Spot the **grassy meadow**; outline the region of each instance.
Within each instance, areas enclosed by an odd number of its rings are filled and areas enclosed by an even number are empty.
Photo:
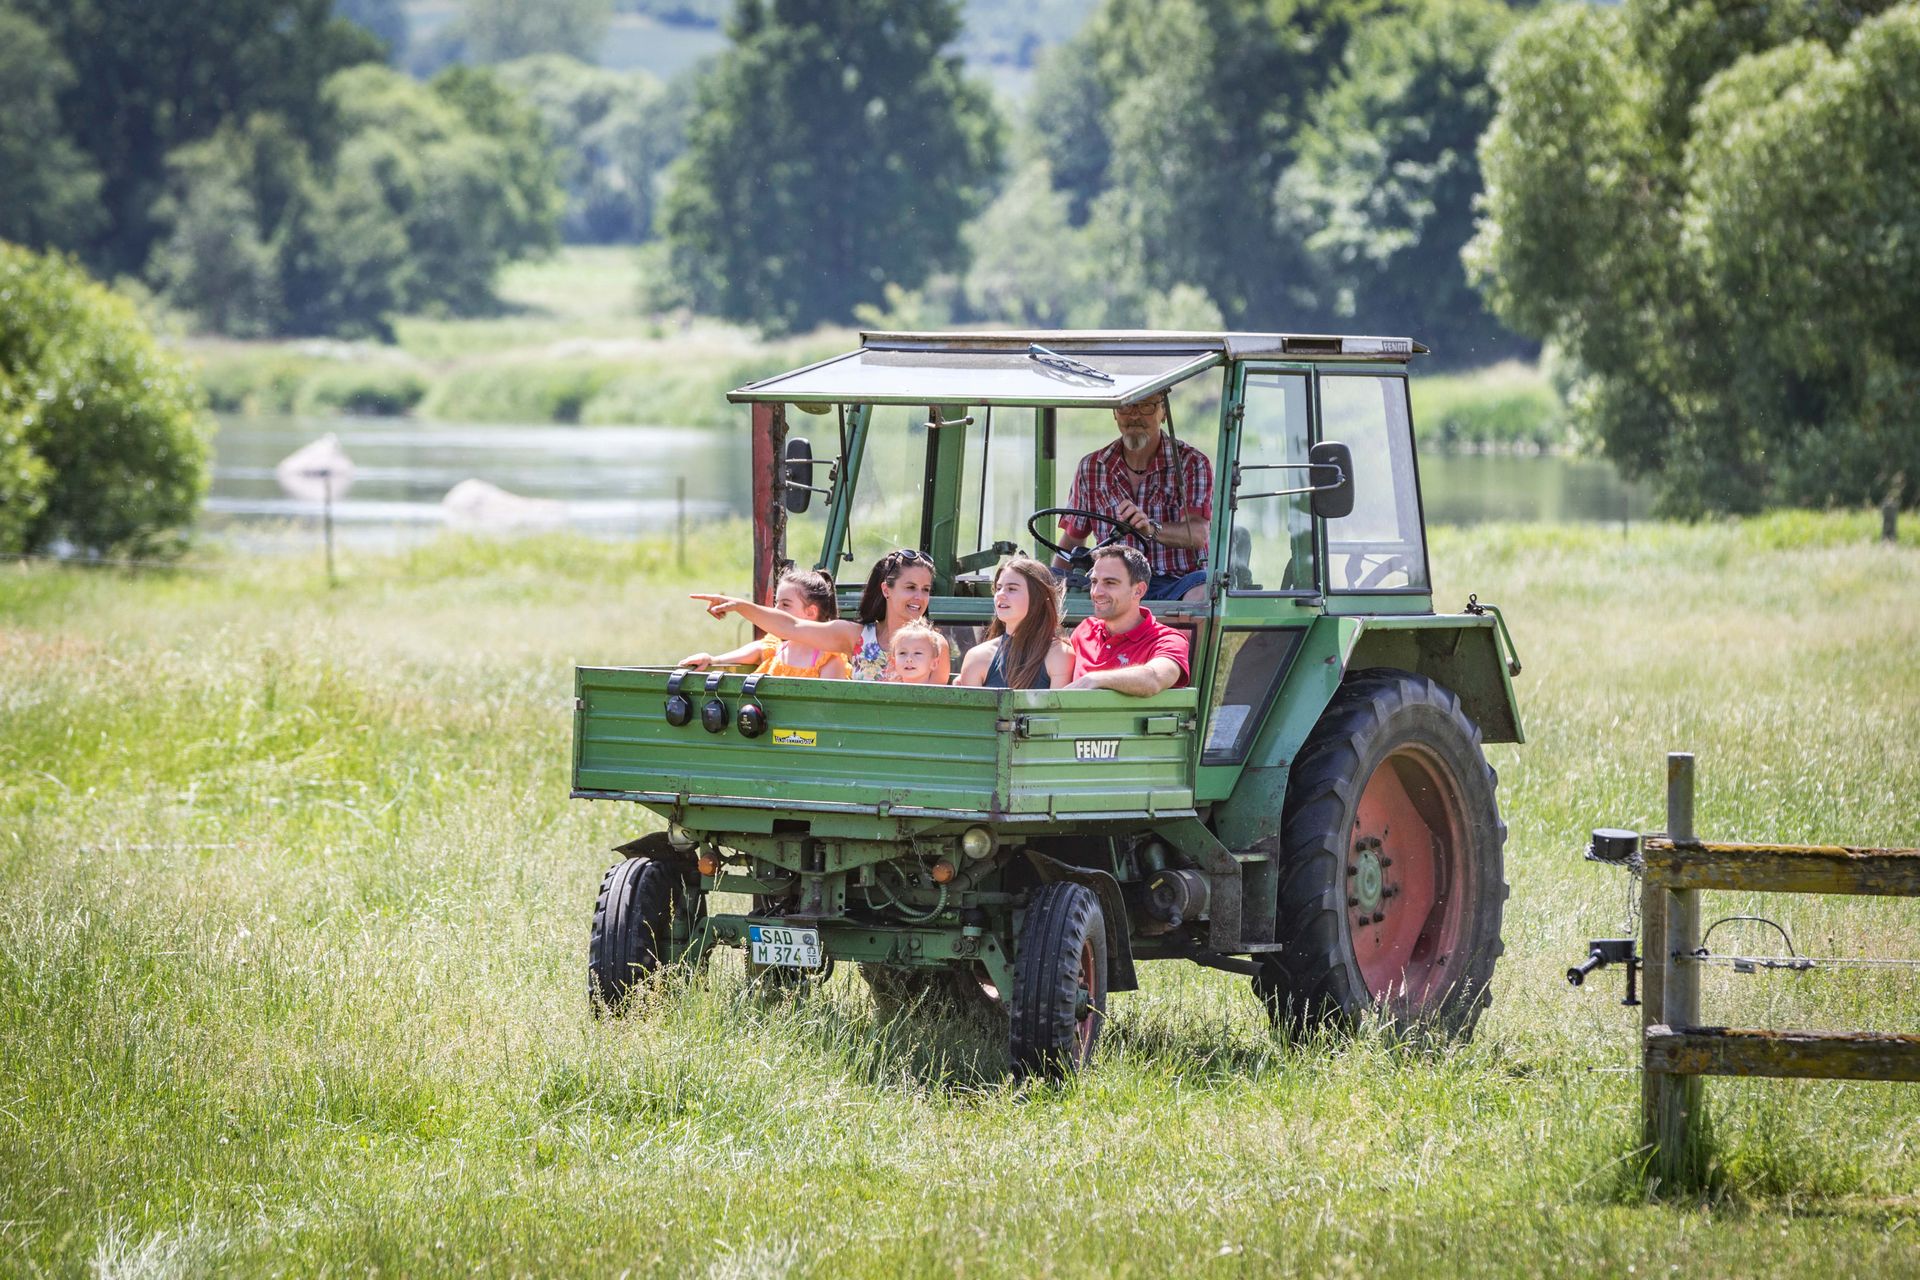
[[[1625,924],[1626,877],[1578,858],[1593,825],[1659,826],[1667,749],[1700,754],[1700,829],[1730,837],[1920,844],[1920,537],[1884,547],[1867,517],[1804,514],[1702,526],[1490,527],[1435,535],[1439,600],[1456,608],[1472,590],[1506,608],[1526,668],[1518,680],[1530,743],[1492,749],[1511,826],[1506,944],[1492,1007],[1473,1043],[1422,1057],[1372,1035],[1291,1045],[1275,1038],[1242,979],[1189,967],[1145,965],[1142,992],[1117,997],[1097,1069],[1065,1086],[1009,1085],[994,1045],[914,1023],[880,1027],[853,973],[785,1005],[745,991],[737,954],[653,992],[622,1022],[588,1016],[583,973],[589,911],[611,847],[651,824],[640,809],[566,799],[571,664],[661,660],[733,638],[679,598],[689,585],[743,586],[745,535],[716,529],[682,574],[666,545],[444,539],[405,553],[351,556],[330,592],[318,561],[200,555],[175,572],[139,575],[25,565],[0,568],[0,1274],[494,1273],[791,1276],[1891,1275],[1920,1272],[1920,1088],[1714,1080],[1718,1190],[1682,1204],[1648,1203],[1635,1177],[1637,1012],[1620,1008],[1615,970],[1572,992],[1561,971]],[[1920,1030],[1920,977],[1855,971],[1709,977],[1706,1016],[1735,1023]],[[1708,896],[1707,918],[1758,908],[1784,921],[1810,955],[1920,956],[1920,902]],[[1713,945],[1771,954],[1773,939],[1727,927]]]

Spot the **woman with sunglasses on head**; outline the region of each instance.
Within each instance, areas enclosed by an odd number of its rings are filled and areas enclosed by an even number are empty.
[[[848,655],[850,679],[872,681],[885,680],[890,666],[890,646],[896,629],[925,617],[932,593],[933,577],[930,558],[915,549],[903,549],[887,553],[876,562],[861,596],[856,620],[804,621],[775,609],[725,595],[693,593],[690,598],[704,602],[711,617],[722,618],[734,612],[764,632],[830,652]],[[938,683],[945,684],[950,673],[950,659],[942,663]]]
[[[1024,689],[1061,688],[1072,680],[1073,653],[1060,636],[1060,594],[1049,569],[1039,561],[1020,554],[1001,567],[995,576],[994,617],[985,640],[965,653],[958,685]]]

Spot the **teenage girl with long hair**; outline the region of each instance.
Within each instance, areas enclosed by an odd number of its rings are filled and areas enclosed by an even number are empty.
[[[1059,589],[1046,565],[1022,554],[1003,565],[995,576],[994,617],[984,640],[965,653],[958,685],[1024,689],[1061,688],[1072,680],[1073,653],[1060,636],[1061,607]]]

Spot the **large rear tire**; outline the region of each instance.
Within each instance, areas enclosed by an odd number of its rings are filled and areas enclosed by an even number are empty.
[[[614,864],[605,874],[596,902],[589,945],[589,998],[595,1014],[619,1012],[628,993],[651,974],[675,960],[705,913],[704,899],[682,871],[666,863],[636,856]],[[677,949],[674,937],[676,925],[681,926],[681,941]]]
[[[1289,781],[1280,839],[1279,950],[1263,956],[1254,983],[1277,1024],[1300,1034],[1327,1025],[1350,1027],[1368,1010],[1381,1009],[1401,1031],[1429,1030],[1465,1039],[1490,1001],[1490,979],[1502,945],[1505,826],[1497,810],[1495,774],[1485,761],[1479,732],[1452,692],[1417,674],[1374,668],[1351,675],[1330,703],[1296,760]]]
[[[1059,1076],[1085,1068],[1090,1063],[1105,1021],[1108,955],[1106,929],[1098,896],[1086,886],[1071,882],[1041,884],[1030,900],[1020,929],[1011,1002],[1010,1051],[1016,1076]]]

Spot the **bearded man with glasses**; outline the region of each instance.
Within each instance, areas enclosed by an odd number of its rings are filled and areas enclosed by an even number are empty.
[[[1209,529],[1212,512],[1213,470],[1205,453],[1176,439],[1165,427],[1169,420],[1168,397],[1164,390],[1148,399],[1114,409],[1118,440],[1080,459],[1066,505],[1105,514],[1153,539],[1141,540],[1152,571],[1145,600],[1204,599]],[[1069,549],[1083,545],[1096,526],[1094,522],[1066,514],[1060,518],[1061,544]],[[1064,574],[1068,566],[1065,556],[1054,556],[1055,574]]]

